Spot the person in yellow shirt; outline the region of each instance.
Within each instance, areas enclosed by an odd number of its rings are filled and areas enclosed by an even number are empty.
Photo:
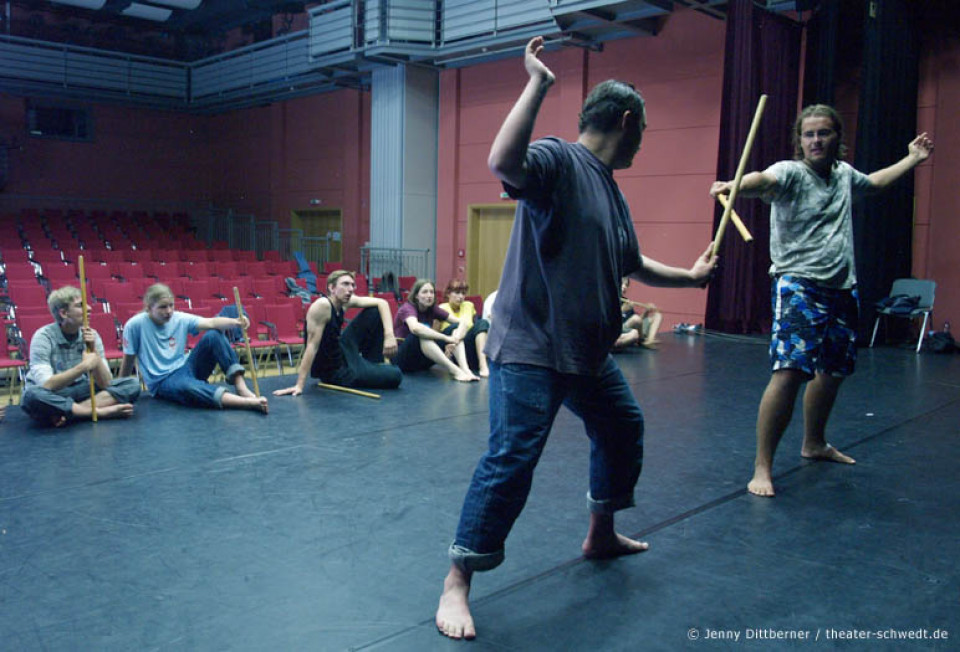
[[[472,301],[466,301],[465,297],[469,287],[465,280],[453,279],[448,284],[444,293],[448,301],[439,307],[448,312],[460,322],[467,322],[468,331],[464,339],[467,361],[471,370],[476,370],[480,377],[489,377],[489,372],[486,356],[484,352],[490,323],[485,319],[477,317],[476,308]],[[445,321],[440,324],[439,329],[443,332],[449,334],[455,329],[456,325]]]

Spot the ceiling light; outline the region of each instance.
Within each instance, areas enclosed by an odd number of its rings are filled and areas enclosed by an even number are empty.
[[[133,17],[162,22],[166,20],[170,17],[172,10],[138,3],[134,2],[127,8],[121,12],[123,15]]]

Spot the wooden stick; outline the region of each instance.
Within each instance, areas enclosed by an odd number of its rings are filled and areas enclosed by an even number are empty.
[[[377,394],[354,389],[341,386],[318,382],[318,387],[325,389],[342,392],[379,400],[381,396]]]
[[[735,175],[730,193],[728,204],[725,208],[714,239],[713,255],[717,255],[721,244],[724,232],[737,196],[742,178],[763,113],[768,96],[764,94],[760,97],[750,130]]]
[[[241,326],[246,352],[249,360],[250,371],[254,387],[255,394],[259,399],[260,394],[254,361],[252,354],[248,336],[247,329]],[[240,295],[237,287],[233,288],[238,317],[242,320],[244,313],[242,308]]]
[[[83,315],[82,320],[82,328],[86,330],[89,326],[89,322],[86,289],[86,282],[84,260],[82,254],[78,258],[78,267],[80,282],[80,287],[82,311]],[[95,424],[98,420],[96,402],[96,389],[95,382],[92,371],[88,372],[91,410],[91,418]],[[95,351],[94,344],[89,342],[86,347],[88,351]]]
[[[747,242],[753,242],[753,237],[734,209],[730,209],[730,219],[746,243]],[[717,199],[726,210],[729,201],[728,198],[724,195],[717,195]]]

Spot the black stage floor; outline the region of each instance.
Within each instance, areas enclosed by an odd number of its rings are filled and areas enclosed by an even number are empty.
[[[645,467],[637,491],[638,506],[617,517],[620,530],[650,541],[650,552],[613,561],[585,562],[578,553],[586,528],[587,441],[576,418],[562,410],[540,466],[529,502],[507,544],[507,560],[497,571],[476,576],[472,597],[479,638],[473,643],[446,641],[435,632],[433,617],[465,488],[487,437],[485,384],[463,385],[430,373],[406,377],[402,388],[377,401],[311,389],[306,397],[271,399],[271,415],[193,410],[143,398],[132,421],[74,425],[62,431],[34,428],[15,406],[0,427],[0,650],[447,650],[650,650],[755,648],[901,650],[960,649],[960,573],[958,569],[960,478],[957,467],[960,420],[960,356],[939,356],[892,348],[862,351],[857,372],[841,391],[828,438],[859,461],[855,467],[801,461],[799,417],[784,437],[775,467],[778,495],[773,501],[745,494],[753,460],[756,405],[768,376],[763,340],[668,334],[657,352],[638,350],[617,356],[647,415]],[[920,630],[943,639],[897,639]],[[290,381],[289,377],[263,380],[268,391]],[[739,642],[706,638],[739,635]]]

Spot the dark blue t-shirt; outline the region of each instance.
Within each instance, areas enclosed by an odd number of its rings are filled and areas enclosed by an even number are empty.
[[[589,375],[597,373],[621,330],[619,290],[622,278],[641,268],[640,251],[629,210],[610,170],[584,146],[550,137],[535,142],[528,147],[526,163],[528,169],[526,188],[518,189],[503,184],[510,196],[520,199],[498,291],[497,316],[491,327],[487,347],[489,357],[500,364],[521,363],[551,368],[562,373]]]

